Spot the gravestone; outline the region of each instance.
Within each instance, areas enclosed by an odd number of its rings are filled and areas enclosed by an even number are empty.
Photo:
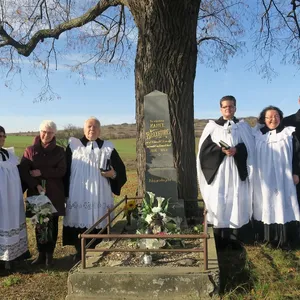
[[[185,220],[184,203],[183,199],[178,199],[177,180],[177,172],[174,166],[174,162],[172,141],[170,123],[170,118],[168,100],[168,95],[158,91],[154,91],[144,97],[145,135],[146,157],[146,166],[145,181],[146,191],[152,192],[157,196],[163,197],[167,199],[170,198],[169,203],[169,212],[174,216],[178,216]]]

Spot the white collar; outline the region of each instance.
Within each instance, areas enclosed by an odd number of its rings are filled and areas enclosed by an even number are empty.
[[[224,130],[228,131],[229,134],[233,128],[234,130],[236,127],[236,125],[233,120],[227,120],[225,124],[223,125],[224,129]]]
[[[88,141],[86,147],[87,149],[91,151],[92,150],[98,148],[99,148],[97,142],[95,141]]]

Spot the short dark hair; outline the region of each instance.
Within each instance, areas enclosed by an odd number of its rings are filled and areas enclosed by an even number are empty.
[[[4,127],[0,126],[0,132],[3,132],[5,135],[5,131]]]
[[[271,105],[269,106],[264,108],[259,115],[258,119],[258,123],[261,124],[265,124],[265,116],[267,111],[272,110],[276,110],[278,112],[280,119],[281,122],[283,118],[283,112],[277,107]]]
[[[236,106],[236,100],[234,96],[228,95],[223,97],[222,97],[220,101],[220,107],[222,107],[222,102],[225,101],[232,101],[234,102],[234,106]]]

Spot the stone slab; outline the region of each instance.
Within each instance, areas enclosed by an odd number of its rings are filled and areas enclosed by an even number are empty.
[[[147,191],[152,191],[157,196],[163,197],[166,199],[170,199],[169,201],[168,212],[173,216],[179,216],[184,222],[185,218],[184,199],[178,199],[177,182],[177,172],[175,168],[151,168],[146,170],[145,175],[145,183]]]
[[[167,199],[170,197],[173,202],[177,201],[178,197],[177,184],[177,173],[175,168],[151,168],[146,170],[145,175],[145,183],[147,191],[152,191],[157,196],[163,197]]]

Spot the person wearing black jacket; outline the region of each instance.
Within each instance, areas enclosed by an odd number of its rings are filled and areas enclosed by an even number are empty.
[[[284,127],[291,126],[296,127],[296,130],[300,128],[300,108],[296,113],[283,118],[281,122]],[[298,102],[300,105],[300,97],[299,95]]]
[[[283,126],[288,127],[286,126],[291,126],[295,127],[294,138],[295,136],[299,143],[300,141],[300,108],[297,112],[288,116],[283,118],[282,123]],[[300,162],[300,148],[299,148],[297,149],[296,149],[293,155],[293,161],[297,160],[296,161]],[[299,182],[296,186],[297,195],[299,207],[300,207],[300,184]],[[300,223],[298,223],[297,235],[298,239],[297,243],[299,246],[300,242]],[[299,95],[298,102],[300,105],[300,97]],[[295,166],[295,161],[294,164]]]
[[[127,180],[125,165],[111,142],[99,138],[101,130],[99,120],[91,116],[84,124],[84,136],[80,139],[70,138],[68,146],[66,150],[67,170],[65,178],[66,206],[66,214],[63,224],[63,245],[74,245],[77,252],[74,259],[79,261],[81,254],[81,244],[78,235],[84,232],[93,225],[114,205],[113,194],[120,195],[121,189]],[[105,220],[99,224],[92,233],[98,232],[107,225]],[[96,242],[93,247],[98,243]]]

